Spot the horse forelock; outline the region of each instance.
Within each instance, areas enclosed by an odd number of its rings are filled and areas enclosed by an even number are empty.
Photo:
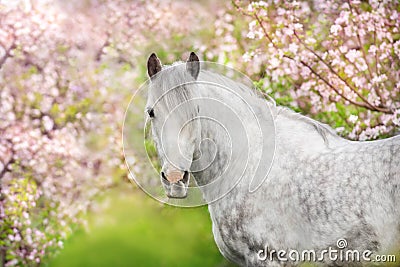
[[[167,109],[165,112],[169,112],[173,109],[177,107],[181,104],[186,102],[193,98],[193,91],[192,87],[195,81],[191,75],[186,71],[185,64],[180,62],[170,65],[164,66],[161,72],[157,74],[157,77],[151,81],[150,89],[149,93],[154,103],[151,104],[158,104],[155,102],[161,102],[163,106]],[[180,112],[189,116],[193,115],[191,110],[183,108]]]

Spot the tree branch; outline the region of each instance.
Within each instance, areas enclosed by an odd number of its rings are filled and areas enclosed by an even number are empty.
[[[392,112],[389,108],[385,107],[379,107],[372,104],[352,85],[348,81],[342,77],[333,69],[331,65],[324,60],[313,50],[308,47],[294,31],[294,35],[299,42],[310,52],[321,62],[329,69],[329,71],[337,77],[353,91],[363,102],[359,102],[351,100],[343,94],[338,91],[328,80],[321,75],[303,60],[299,60],[301,64],[309,69],[316,77],[322,81],[338,94],[341,97],[354,105],[368,109],[373,111],[384,112],[382,113],[392,114]],[[256,19],[265,36],[275,49],[279,49],[273,41],[273,40],[264,26],[260,17],[254,11],[254,14],[249,14],[244,11],[235,1],[232,1],[233,5],[244,14],[251,17]],[[286,55],[283,56],[296,62],[296,61],[293,57]]]
[[[384,108],[378,107],[370,103],[362,94],[358,92],[358,90],[345,79],[338,74],[332,67],[330,64],[329,64],[323,59],[314,51],[307,46],[301,39],[294,30],[294,35],[299,42],[304,45],[305,48],[315,56],[316,56],[318,60],[324,64],[330,71],[333,74],[346,84],[353,92],[357,94],[357,95],[365,104],[363,106],[373,111],[377,111],[390,114],[392,113],[391,110],[385,107]]]

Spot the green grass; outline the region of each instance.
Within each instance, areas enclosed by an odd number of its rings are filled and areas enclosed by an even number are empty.
[[[89,219],[89,232],[81,230],[74,234],[65,244],[64,248],[57,257],[48,264],[52,267],[89,266],[101,267],[106,266],[138,266],[142,267],[151,266],[222,266],[234,266],[225,260],[220,254],[214,242],[211,229],[211,222],[206,207],[194,208],[177,208],[164,205],[157,202],[138,190],[125,186],[114,189],[99,201],[100,206],[108,205],[100,211],[91,213]]]

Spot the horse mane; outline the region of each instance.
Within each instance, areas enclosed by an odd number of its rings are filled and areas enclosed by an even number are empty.
[[[277,106],[276,109],[277,109],[277,113],[278,115],[282,115],[289,119],[293,119],[299,121],[300,121],[312,126],[323,139],[325,143],[328,143],[329,137],[331,137],[337,139],[341,139],[341,137],[337,134],[333,128],[326,124],[317,121],[313,119],[298,113],[297,113],[290,109],[286,107],[281,106]]]
[[[239,90],[247,94],[255,100],[253,104],[260,106],[260,98],[264,103],[268,104],[271,110],[274,114],[274,118],[279,115],[282,115],[289,119],[295,120],[306,123],[308,125],[312,126],[316,131],[322,138],[325,143],[328,143],[330,137],[337,139],[340,139],[335,130],[328,125],[317,121],[313,119],[303,115],[295,112],[287,107],[281,106],[277,106],[273,98],[257,89],[253,85],[249,86],[220,74],[213,72],[204,70],[200,73],[210,76],[207,80],[209,79],[217,82],[221,82],[225,85],[234,90]],[[252,81],[249,79],[250,83]]]
[[[287,107],[281,106],[277,106],[273,98],[257,89],[253,84],[253,82],[243,74],[242,81],[238,81],[214,71],[211,68],[210,70],[201,68],[200,74],[198,80],[223,85],[230,89],[240,93],[244,96],[246,96],[246,100],[251,101],[254,106],[260,107],[264,110],[267,106],[264,105],[267,104],[272,112],[274,119],[278,116],[283,116],[289,119],[299,121],[311,126],[323,139],[324,143],[328,144],[329,138],[340,139],[335,130],[328,125],[317,121],[301,114],[295,112]],[[167,65],[163,68],[168,73],[163,75],[167,80],[164,80],[164,91],[166,89],[165,85],[179,84],[179,80],[184,83],[187,78],[182,71],[175,71],[184,66],[185,62],[176,62],[171,65]],[[185,100],[188,97],[183,94],[179,97],[184,97]],[[168,100],[173,101],[169,95]],[[171,79],[171,81],[167,79]],[[170,74],[174,75],[167,75]]]

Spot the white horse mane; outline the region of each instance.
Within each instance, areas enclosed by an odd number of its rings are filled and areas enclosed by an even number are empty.
[[[335,130],[328,125],[317,121],[301,114],[297,113],[290,109],[286,107],[281,106],[277,106],[273,98],[268,95],[261,92],[252,84],[251,87],[222,75],[211,71],[202,70],[200,75],[202,75],[203,79],[208,80],[225,85],[226,86],[235,91],[238,91],[249,95],[250,99],[254,100],[253,104],[258,105],[262,104],[259,100],[261,99],[268,105],[275,116],[284,116],[289,119],[300,121],[312,126],[316,131],[322,138],[327,145],[329,137],[340,139]]]
[[[327,145],[329,142],[329,137],[337,139],[340,139],[335,130],[328,125],[317,121],[301,114],[297,113],[286,107],[281,106],[277,106],[273,98],[266,94],[260,91],[255,87],[250,79],[248,79],[242,82],[236,81],[214,71],[201,69],[199,79],[201,80],[223,85],[232,90],[249,96],[248,100],[250,100],[254,106],[259,106],[266,103],[274,114],[274,119],[277,116],[284,116],[289,119],[302,122],[313,127],[318,134],[319,134]],[[162,74],[162,91],[164,92],[176,86],[187,83],[188,79],[188,75],[186,71],[183,71],[185,67],[185,62],[178,61],[170,65],[164,65]],[[176,101],[184,101],[189,99],[187,90],[173,90],[175,91],[166,95],[166,102],[171,104],[171,106],[176,106]],[[260,103],[260,99],[264,102],[265,103]],[[249,83],[247,85],[243,83]]]
[[[277,111],[277,114],[280,115],[284,116],[290,119],[292,119],[303,122],[310,125],[314,127],[317,132],[323,139],[325,143],[328,143],[328,138],[329,136],[335,138],[340,138],[335,131],[335,130],[328,125],[317,121],[310,118],[301,114],[295,112],[286,107],[276,107]]]

